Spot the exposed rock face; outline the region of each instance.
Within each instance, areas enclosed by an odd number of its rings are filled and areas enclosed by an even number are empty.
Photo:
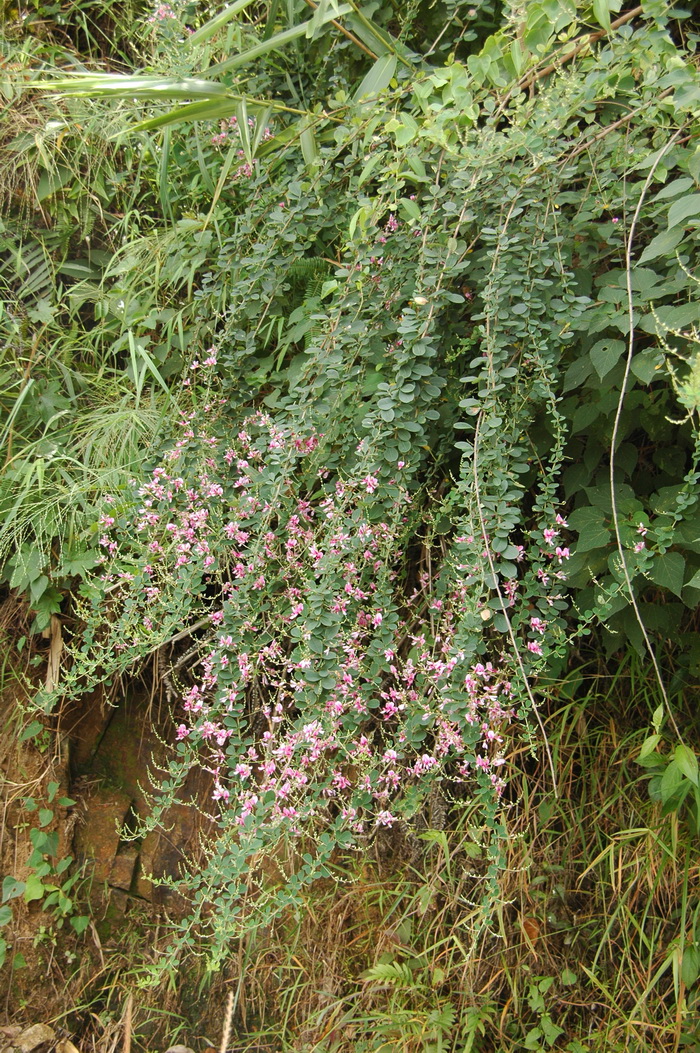
[[[139,821],[147,818],[158,796],[157,777],[151,773],[166,756],[167,747],[154,731],[144,704],[125,703],[118,708],[107,707],[106,715],[92,703],[86,709],[85,716],[74,721],[72,759],[76,777],[70,793],[77,801],[76,810],[79,817],[74,834],[74,853],[78,863],[87,863],[87,871],[93,875],[93,892],[100,886],[177,910],[187,908],[184,900],[171,888],[159,885],[155,878],[177,884],[183,859],[195,848],[201,827],[201,814],[196,801],[206,799],[208,788],[194,771],[180,793],[180,800],[167,809],[158,828],[139,839]],[[112,902],[125,903],[123,895],[115,895]]]

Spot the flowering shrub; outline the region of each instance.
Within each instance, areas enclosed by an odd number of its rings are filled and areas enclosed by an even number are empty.
[[[220,828],[203,864],[182,877],[193,893],[194,918],[214,928],[214,957],[233,935],[300,901],[304,885],[325,872],[334,852],[425,822],[425,802],[436,794],[479,807],[485,904],[493,897],[505,822],[508,752],[516,742],[540,740],[541,673],[552,679],[562,670],[568,641],[599,622],[634,632],[630,595],[669,587],[689,608],[695,602],[696,550],[680,528],[696,513],[697,453],[692,430],[664,420],[674,389],[659,378],[665,341],[690,322],[688,252],[695,234],[684,226],[663,259],[664,280],[638,273],[639,290],[627,284],[625,260],[639,214],[648,221],[646,254],[675,222],[664,197],[647,193],[660,159],[686,189],[700,174],[694,151],[658,128],[694,104],[695,74],[678,79],[675,47],[659,44],[655,25],[644,23],[614,41],[616,77],[626,84],[644,65],[643,107],[620,128],[607,53],[581,59],[584,76],[555,76],[530,107],[520,87],[499,97],[483,67],[454,62],[381,97],[370,111],[357,99],[302,162],[293,151],[261,152],[215,202],[216,238],[206,220],[184,217],[178,252],[194,259],[178,346],[189,359],[179,390],[185,405],[171,444],[130,494],[116,494],[100,520],[101,570],[83,588],[86,624],[67,686],[80,689],[188,637],[169,674],[174,744],[159,815],[195,763],[211,775],[211,810]],[[636,454],[639,427],[667,452],[681,442],[683,465],[667,457],[652,484]],[[215,141],[235,150],[242,125],[229,118]],[[678,100],[657,91],[663,65],[678,80]],[[643,337],[625,347],[631,313]],[[592,107],[606,128],[588,127]]]

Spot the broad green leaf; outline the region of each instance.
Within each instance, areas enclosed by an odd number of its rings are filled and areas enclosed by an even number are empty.
[[[2,888],[2,902],[5,903],[10,900],[18,897],[23,894],[25,887],[25,882],[9,876],[3,879]]]
[[[27,879],[24,894],[24,899],[26,903],[42,899],[47,891],[47,887],[44,886],[40,878],[35,873],[30,873]]]
[[[37,720],[33,720],[23,729],[19,736],[19,741],[22,742],[31,740],[42,731],[44,730],[44,725]]]
[[[693,186],[694,179],[687,177],[683,177],[675,180],[663,187],[655,196],[652,200],[659,201],[678,196],[682,193],[684,193]]]
[[[684,984],[688,987],[692,987],[696,982],[700,973],[700,949],[697,945],[691,944],[685,948],[681,966],[681,978]]]
[[[419,130],[419,126],[413,117],[408,113],[401,113],[400,118],[400,123],[393,129],[396,142],[398,146],[406,146],[415,138]]]
[[[700,213],[700,193],[695,193],[673,203],[669,210],[668,217],[668,228],[671,229]]]
[[[650,572],[651,580],[656,584],[667,589],[680,597],[682,592],[685,569],[685,559],[679,552],[668,552],[656,556]]]
[[[586,381],[591,374],[593,367],[590,357],[582,355],[574,360],[565,373],[562,386],[562,393],[565,393],[578,387]]]
[[[662,256],[670,256],[683,238],[684,234],[682,229],[671,229],[662,232],[654,237],[647,247],[644,250],[639,260],[640,264],[654,260]]]
[[[578,531],[579,537],[576,547],[576,552],[579,553],[607,547],[610,542],[610,527],[606,523],[606,515],[602,509],[589,506],[585,506],[570,513],[568,517],[569,526],[574,530]]]
[[[654,751],[661,740],[661,736],[658,734],[654,734],[647,737],[642,745],[639,755],[639,760],[642,760]]]
[[[419,221],[421,217],[421,213],[420,208],[416,201],[406,198],[400,198],[400,204],[403,210],[408,216],[411,219]]]
[[[683,775],[695,785],[698,786],[698,761],[697,757],[693,751],[683,744],[679,744],[676,748],[674,754],[674,760]]]
[[[662,777],[659,790],[661,800],[664,804],[671,799],[680,785],[683,778],[683,775],[675,760],[669,763]]]
[[[595,369],[598,375],[601,380],[613,369],[625,351],[625,345],[622,341],[614,339],[605,339],[597,342],[590,350],[589,355]]]
[[[664,365],[664,358],[662,353],[656,349],[649,349],[635,355],[632,360],[631,365],[631,372],[642,384],[647,385],[658,375],[659,369]]]
[[[685,585],[686,588],[690,587],[700,589],[700,571],[699,569]]]
[[[354,100],[357,101],[368,95],[374,95],[384,90],[390,83],[395,73],[397,64],[396,56],[388,53],[379,57],[362,80],[354,95]]]
[[[593,0],[593,12],[596,20],[603,29],[609,32],[611,28],[610,11],[608,0]]]
[[[1,907],[0,908],[0,927],[3,927],[9,923],[12,919],[12,908],[6,905]]]

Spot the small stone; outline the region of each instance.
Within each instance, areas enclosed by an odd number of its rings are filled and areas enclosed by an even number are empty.
[[[64,1039],[57,1044],[56,1049],[56,1053],[80,1053],[76,1046],[68,1039]]]
[[[166,1051],[166,1053],[195,1053],[190,1047],[185,1046],[181,1044],[177,1044],[170,1047]]]
[[[0,1053],[9,1053],[14,1050],[15,1042],[17,1037],[22,1031],[21,1025],[7,1025],[5,1026],[0,1026]]]
[[[35,1050],[44,1045],[55,1042],[56,1038],[56,1033],[52,1028],[44,1024],[35,1024],[23,1031],[15,1040],[15,1046],[22,1053],[31,1053]]]

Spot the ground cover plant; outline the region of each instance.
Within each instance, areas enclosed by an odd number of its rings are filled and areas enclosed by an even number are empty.
[[[33,731],[42,735],[65,703],[151,670],[170,711],[169,754],[156,803],[134,837],[157,825],[197,765],[211,780],[202,809],[217,830],[172,880],[191,910],[170,928],[156,968],[176,973],[184,955],[204,955],[210,971],[231,972],[231,958],[291,969],[275,948],[317,939],[305,919],[334,911],[348,882],[364,905],[344,915],[359,951],[329,983],[325,1004],[285,1002],[284,1024],[266,1024],[263,983],[250,1033],[293,1049],[605,1049],[690,1047],[698,962],[692,847],[700,831],[697,719],[688,698],[699,667],[698,306],[695,250],[700,212],[696,25],[673,5],[545,4],[524,5],[296,6],[237,4],[211,12],[160,4],[106,57],[107,71],[85,71],[76,52],[86,35],[9,36],[4,46],[23,71],[11,80],[3,120],[9,156],[2,271],[10,305],[3,316],[7,458],[1,493],[6,584],[29,599],[33,633],[67,634],[63,664],[34,695]],[[643,668],[644,702],[624,695],[621,735],[632,744],[616,779],[596,790],[606,822],[556,864],[567,879],[537,873],[537,894],[513,876],[533,871],[537,827],[549,848],[581,822],[597,751],[572,761],[569,719],[593,720],[605,750],[617,755],[580,671],[613,672],[624,656]],[[646,905],[626,895],[606,902],[600,863],[642,840],[651,845]],[[601,939],[574,936],[580,882],[598,874],[590,927]],[[615,939],[637,975],[627,988],[615,974]],[[384,918],[388,944],[366,942],[370,918]],[[520,919],[518,953],[493,951]],[[675,912],[669,929],[659,905],[662,887]],[[594,989],[607,1008],[585,1019]],[[588,964],[578,971],[568,949],[581,946]],[[659,1015],[647,1007],[661,989]]]

